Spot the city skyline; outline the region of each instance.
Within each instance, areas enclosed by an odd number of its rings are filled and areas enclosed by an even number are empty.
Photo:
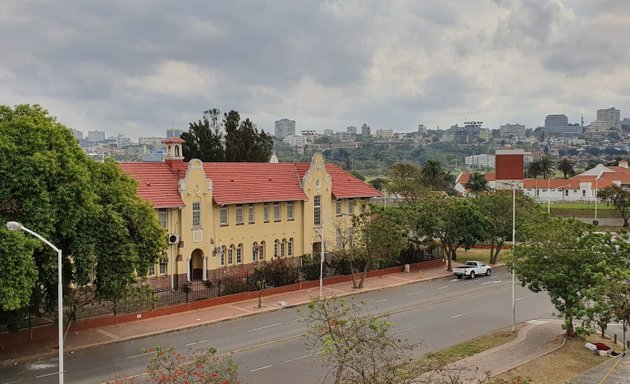
[[[201,119],[204,110],[216,107],[223,112],[235,109],[272,135],[275,121],[284,118],[296,120],[296,130],[337,131],[367,123],[373,131],[386,128],[410,133],[423,123],[428,129],[444,129],[467,120],[478,120],[494,130],[507,123],[524,124],[528,129],[544,125],[545,115],[565,113],[572,124],[584,117],[585,125],[597,119],[596,110],[616,107],[626,118],[630,99],[627,86],[630,70],[623,65],[629,54],[623,32],[630,19],[630,4],[624,1],[532,1],[502,0],[471,2],[447,1],[436,3],[326,1],[310,3],[292,2],[188,3],[186,7],[167,2],[149,7],[145,4],[107,3],[89,6],[72,0],[53,5],[8,0],[0,6],[0,46],[7,53],[0,64],[0,104],[40,104],[70,128],[82,131],[105,131],[109,136],[121,133],[132,138],[162,135],[168,127],[187,129],[189,123]]]

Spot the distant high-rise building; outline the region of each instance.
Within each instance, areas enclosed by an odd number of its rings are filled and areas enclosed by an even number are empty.
[[[613,129],[621,130],[620,112],[621,111],[613,107],[607,109],[601,109],[597,110],[597,120],[606,123]]]
[[[394,136],[394,131],[391,129],[378,129],[376,132],[376,137],[384,139],[392,139]]]
[[[295,136],[296,122],[293,120],[291,120],[284,118],[283,119],[275,121],[275,137],[280,140],[288,136]]]
[[[88,131],[88,141],[93,143],[105,141],[105,132],[103,131],[93,130],[95,131]]]
[[[501,125],[499,130],[501,138],[502,137],[509,137],[507,136],[521,137],[525,136],[525,126],[521,124],[511,124],[507,124]]]
[[[331,129],[324,129],[323,135],[332,137],[334,135],[334,131]]]
[[[170,138],[174,137],[179,138],[181,135],[182,134],[182,130],[181,129],[173,128],[169,128],[167,129],[166,130],[166,138]]]
[[[71,131],[74,137],[79,141],[83,140],[83,132],[75,129],[71,129]]]
[[[349,126],[346,128],[346,132],[352,134],[352,135],[356,135],[357,133],[357,127],[351,126]]]
[[[578,124],[574,125],[569,125],[567,116],[563,114],[556,114],[554,115],[547,115],[545,119],[545,124],[543,130],[545,135],[559,136],[569,134],[583,134],[583,127]]]
[[[361,132],[362,136],[366,137],[371,136],[371,130],[370,126],[364,123],[361,128]]]
[[[421,135],[425,135],[426,134],[428,130],[426,126],[423,124],[419,124],[418,126],[417,133]]]

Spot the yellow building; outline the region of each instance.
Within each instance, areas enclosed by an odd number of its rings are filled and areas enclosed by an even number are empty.
[[[319,253],[322,227],[325,250],[336,249],[338,220],[350,220],[349,216],[361,213],[370,199],[381,195],[378,191],[334,164],[326,164],[321,153],[315,154],[310,163],[205,163],[197,159],[183,162],[182,139],[170,138],[164,141],[166,154],[164,162],[120,163],[121,169],[139,182],[138,193],[156,208],[160,222],[169,235],[169,246],[164,256],[153,269],[151,279],[156,288],[177,288],[190,281],[219,279],[223,275],[251,270],[259,263],[276,257],[292,258],[311,253]]]

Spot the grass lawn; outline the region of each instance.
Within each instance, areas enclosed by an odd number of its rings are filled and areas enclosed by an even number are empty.
[[[513,383],[518,376],[521,384],[548,384],[563,383],[572,378],[603,362],[607,361],[611,357],[603,357],[595,355],[584,347],[586,340],[576,339],[571,339],[566,341],[565,345],[557,350],[502,374],[488,381],[487,384],[496,383]],[[592,343],[599,342],[603,342],[610,346],[612,345],[611,340],[601,338],[595,335],[591,335],[586,339]]]

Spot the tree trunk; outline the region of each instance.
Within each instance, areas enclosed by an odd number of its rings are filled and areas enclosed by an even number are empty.
[[[447,271],[451,272],[453,271],[452,264],[452,260],[451,256],[452,256],[450,245],[445,248],[445,252],[447,257]]]
[[[494,255],[493,254],[493,258],[491,258],[490,264],[496,264],[498,259],[499,253],[501,252],[504,241],[497,241],[497,243]]]
[[[350,261],[351,274],[352,284],[353,289],[355,289],[359,288],[356,281],[355,273],[355,269],[352,261]]]
[[[359,285],[359,289],[363,288],[365,279],[366,279],[368,270],[369,270],[369,261],[365,264],[364,268]]]
[[[337,369],[335,375],[335,384],[340,384],[341,382],[343,370],[344,369],[343,365],[339,365]]]
[[[567,317],[569,318],[565,318],[566,338],[572,338],[576,336],[575,331],[573,324],[573,320],[572,317]]]
[[[490,255],[489,264],[493,264],[493,260],[495,259],[494,253],[495,249],[495,243],[496,245],[495,239],[493,236],[491,240]]]

